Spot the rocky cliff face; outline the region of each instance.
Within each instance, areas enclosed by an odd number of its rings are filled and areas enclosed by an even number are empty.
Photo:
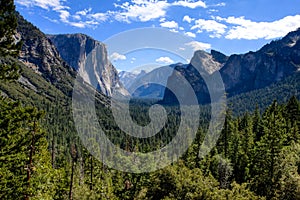
[[[118,73],[114,66],[110,62],[108,59],[107,52],[105,45],[102,43],[93,39],[90,37],[83,34],[65,34],[61,35],[48,35],[48,38],[51,40],[58,50],[62,58],[80,74],[86,82],[98,88],[102,92],[106,95],[111,96],[113,92],[116,92],[123,95],[128,95],[128,93],[119,80]]]
[[[16,38],[17,40],[21,40],[23,45],[18,59],[24,64],[28,67],[32,69],[57,88],[64,92],[67,95],[71,95],[73,86],[73,82],[76,76],[76,71],[66,64],[60,56],[56,48],[48,38],[36,27],[27,21],[18,13],[16,13],[18,21],[18,24]],[[20,77],[20,82],[25,77]]]
[[[300,30],[296,31],[292,32],[280,40],[274,41],[266,45],[256,52],[251,52],[244,54],[230,56],[224,67],[220,70],[227,92],[232,95],[265,87],[275,82],[279,81],[300,70]]]
[[[205,76],[210,77],[215,73],[219,72],[223,80],[226,92],[230,96],[258,89],[263,88],[275,82],[280,81],[291,75],[300,71],[300,28],[298,30],[290,33],[283,38],[266,45],[256,52],[249,52],[245,54],[232,55],[228,57],[219,52],[212,50],[210,54],[206,52],[200,51],[195,52],[190,64],[186,69],[177,68],[177,72],[170,77],[168,81],[168,85],[177,84],[176,79],[179,75],[183,75],[188,82],[191,84],[199,99],[200,103],[207,103],[209,99],[208,91],[202,77]],[[167,103],[172,103],[171,95],[166,92],[164,98]],[[198,72],[200,71],[201,75]]]
[[[220,69],[223,64],[224,63],[222,63],[218,61],[223,59],[221,58],[216,59],[214,58],[220,56],[215,53],[214,54],[210,54],[202,50],[199,50],[195,52],[191,60],[190,64],[197,68],[198,70],[202,72],[211,74]],[[216,52],[215,50],[214,52]]]
[[[56,48],[48,38],[40,30],[30,23],[25,20],[21,15],[17,14],[18,22],[17,34],[17,38],[21,40],[23,44],[19,57],[19,60],[29,67],[33,69],[49,81],[53,83],[66,80],[65,76],[71,77],[75,78],[75,71],[64,62]]]

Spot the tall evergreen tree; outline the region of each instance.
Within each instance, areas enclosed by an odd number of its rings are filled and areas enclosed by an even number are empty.
[[[256,147],[254,153],[254,159],[252,163],[252,188],[260,195],[267,196],[268,199],[274,197],[275,193],[275,187],[279,181],[277,176],[276,165],[278,161],[278,157],[286,141],[287,135],[286,122],[282,114],[282,109],[275,100],[272,105],[266,111],[263,116],[263,124],[264,134],[261,139],[261,140],[257,142]]]

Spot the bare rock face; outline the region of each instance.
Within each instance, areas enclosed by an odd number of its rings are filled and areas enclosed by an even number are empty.
[[[212,54],[210,54],[202,50],[199,50],[195,52],[193,57],[192,58],[190,63],[200,71],[211,74],[217,71],[221,68],[222,64],[216,60],[215,59]]]
[[[71,91],[73,81],[76,76],[76,72],[70,67],[66,64],[64,60],[60,57],[59,53],[56,48],[52,43],[46,36],[46,35],[33,25],[24,19],[21,15],[17,13],[18,24],[16,38],[22,41],[22,46],[20,54],[18,59],[28,67],[33,69],[37,73],[44,77],[48,81],[55,85],[59,88],[63,85],[70,89],[67,91]],[[70,92],[64,91],[68,94]]]
[[[118,72],[108,59],[107,51],[105,46],[102,42],[97,41],[86,35],[82,34],[63,34],[61,35],[48,35],[48,38],[51,40],[58,50],[62,58],[80,74],[86,82],[92,85],[102,92],[106,95],[111,96],[115,91],[119,94],[127,96],[128,92],[119,81]]]
[[[59,54],[55,47],[47,37],[41,32],[31,24],[25,20],[22,16],[18,16],[18,27],[17,31],[20,38],[23,43],[19,59],[41,73],[46,72],[52,73],[51,65],[62,65],[63,62],[59,55]]]

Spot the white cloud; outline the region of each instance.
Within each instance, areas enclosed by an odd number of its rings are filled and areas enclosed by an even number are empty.
[[[44,16],[43,15],[44,18],[54,23],[58,24],[60,22],[58,20],[49,18],[50,17]]]
[[[191,23],[194,19],[187,15],[186,14],[183,18],[183,21],[185,21],[189,23]]]
[[[226,3],[224,2],[219,3],[212,6],[221,7],[227,6],[226,5]]]
[[[287,16],[283,18],[276,21],[270,22],[255,22],[250,20],[243,17],[231,17],[225,18],[217,17],[216,20],[224,21],[229,24],[234,25],[230,30],[226,33],[225,38],[230,39],[245,39],[249,40],[258,39],[272,39],[285,36],[289,32],[293,31],[300,27],[300,15],[293,16]]]
[[[136,58],[134,57],[132,57],[130,62],[131,64],[135,62],[136,60]]]
[[[70,15],[69,11],[65,10],[61,10],[57,12],[61,13],[59,15],[61,21],[67,23],[69,22],[68,19],[70,16]]]
[[[85,28],[86,27],[88,23],[82,22],[68,22],[69,25],[79,28]]]
[[[198,7],[206,8],[207,7],[205,3],[206,2],[200,1],[196,1],[184,0],[180,0],[182,1],[177,1],[172,4],[172,5],[177,6],[187,7],[193,9],[197,8]]]
[[[123,4],[114,3],[115,8],[117,8],[121,10],[111,11],[113,15],[113,16],[117,21],[121,21],[129,23],[132,21],[137,21],[146,22],[152,20],[161,18],[160,22],[164,22],[167,10],[169,8],[173,6],[178,6],[187,7],[192,9],[200,7],[204,8],[208,8],[204,1],[181,0],[170,3],[166,0],[132,0],[122,3]]]
[[[204,31],[209,32],[211,32],[210,37],[214,38],[215,37],[219,38],[220,37],[225,33],[227,26],[218,22],[214,20],[197,19],[199,20],[195,20],[195,24],[196,25],[192,26],[191,30],[193,30],[197,29],[197,33],[200,33]]]
[[[158,21],[161,22],[165,22],[166,20],[166,18],[162,18]]]
[[[169,31],[174,33],[178,33],[179,31],[176,29],[170,29]]]
[[[116,52],[115,52],[111,54],[109,58],[111,58],[109,59],[113,61],[122,60],[126,60],[126,56],[118,53]]]
[[[93,19],[99,22],[103,21],[103,22],[107,20],[108,19],[108,15],[105,13],[95,13],[93,14],[89,14],[88,13],[87,18],[92,19]]]
[[[63,5],[63,0],[15,0],[15,2],[21,5],[28,7],[32,7],[34,6],[42,8],[48,10],[52,9],[56,11],[58,10],[69,9],[69,7]]]
[[[171,64],[175,62],[169,57],[161,57],[157,59],[154,61],[161,63],[167,64]]]
[[[161,28],[162,27],[169,28],[178,28],[178,23],[174,21],[168,21],[160,23]]]
[[[79,11],[76,12],[76,15],[80,15],[85,16],[90,12],[91,12],[92,8],[88,8],[90,9],[86,9]]]
[[[193,48],[194,51],[199,50],[204,50],[209,49],[211,48],[211,44],[199,42],[197,41],[191,41],[193,42],[185,43],[185,45],[190,47]]]
[[[183,34],[189,37],[195,38],[196,36],[196,34],[191,32],[186,32]]]
[[[79,15],[73,15],[72,17],[76,20],[81,20],[81,16]]]
[[[65,10],[58,10],[60,11],[56,11],[59,13],[60,21],[71,26],[73,26],[79,28],[84,28],[89,25],[89,23],[81,21],[75,22],[77,21],[70,21],[69,19],[71,16],[69,11]]]
[[[118,4],[114,4],[116,8],[120,8],[123,10],[121,11],[117,11],[114,13],[115,17],[116,20],[121,21],[129,22],[132,20],[145,22],[148,21],[155,19],[164,17],[166,14],[166,10],[170,5],[166,2],[168,1],[150,0],[131,0],[131,3],[127,2],[124,3],[120,5]]]
[[[210,9],[207,11],[209,14],[219,12],[219,10],[215,9]]]
[[[75,14],[71,14],[70,12],[70,8],[69,7],[64,5],[65,0],[16,0],[15,2],[23,6],[30,7],[39,7],[46,10],[52,10],[58,13],[59,21],[71,26],[73,26],[79,28],[94,27],[108,18],[108,14],[106,13],[95,13],[91,14],[92,9],[90,8],[75,12]],[[50,20],[48,16],[44,18],[48,19],[52,22],[58,23],[58,19],[52,19]]]

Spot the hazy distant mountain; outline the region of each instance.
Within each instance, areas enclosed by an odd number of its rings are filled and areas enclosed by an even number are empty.
[[[133,97],[141,98],[162,99],[164,95],[166,85],[169,77],[172,73],[175,67],[180,66],[182,67],[186,66],[180,63],[176,63],[178,64],[174,64],[166,66],[159,67],[152,70],[149,70],[149,72],[146,72],[146,70],[143,70],[131,72],[127,72],[123,71],[119,73],[119,75],[120,79],[130,93]]]
[[[126,89],[128,89],[131,85],[136,79],[140,78],[146,74],[148,73],[144,70],[142,70],[140,71],[133,72],[123,71],[119,72],[119,76],[120,80],[123,84]]]

